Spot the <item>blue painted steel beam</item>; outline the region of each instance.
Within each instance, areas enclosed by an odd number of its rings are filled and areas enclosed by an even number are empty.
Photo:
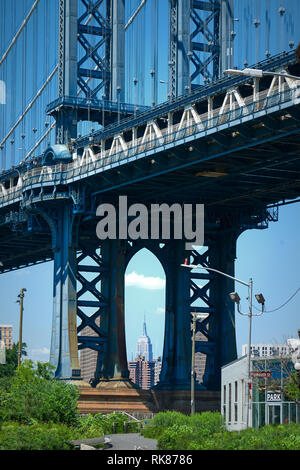
[[[55,368],[55,378],[68,380],[78,376],[80,367],[79,364],[76,319],[77,310],[76,301],[76,248],[73,243],[72,237],[73,219],[72,208],[67,204],[57,208],[53,213],[51,211],[45,216],[52,233],[54,256],[53,308],[52,336],[51,341],[50,362]]]

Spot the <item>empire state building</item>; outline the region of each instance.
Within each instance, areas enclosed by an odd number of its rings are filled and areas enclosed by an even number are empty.
[[[138,339],[136,353],[136,358],[140,357],[144,357],[144,361],[153,361],[153,356],[151,340],[147,334],[146,326],[146,322],[144,319],[143,328],[143,332],[142,336]]]

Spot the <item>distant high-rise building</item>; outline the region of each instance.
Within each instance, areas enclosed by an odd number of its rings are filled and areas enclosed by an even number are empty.
[[[143,328],[143,332],[142,336],[138,340],[136,350],[136,357],[134,361],[128,362],[128,367],[130,375],[130,379],[137,385],[141,388],[147,390],[151,389],[158,381],[161,368],[161,361],[153,360],[153,356],[151,340],[147,334],[146,323],[144,319]]]
[[[0,325],[0,341],[3,341],[6,349],[12,349],[13,345],[13,327],[10,325]]]
[[[155,367],[156,361],[144,361],[144,357],[138,357],[133,361],[128,362],[128,367],[130,375],[130,379],[137,385],[141,388],[147,390],[153,388],[155,381]]]
[[[206,354],[198,352],[196,352],[195,355],[195,367],[196,381],[199,383],[203,383],[203,377],[205,372],[206,364]],[[199,342],[207,342],[208,340],[206,336],[200,331],[198,331],[195,336],[195,339],[196,343]],[[200,314],[198,313],[199,320],[202,321],[209,316],[206,314]]]
[[[98,351],[87,348],[80,351],[80,358],[81,376],[84,381],[88,383],[94,378],[97,364],[98,355]],[[98,334],[91,328],[88,326],[81,331],[81,335],[83,336],[98,337]],[[96,318],[96,323],[99,327],[100,324],[100,318]]]
[[[158,358],[158,359],[153,362],[155,362],[154,369],[154,387],[159,382],[160,378],[160,374],[162,366],[162,363],[161,358]]]
[[[288,344],[273,344],[260,343],[256,344],[251,344],[251,357],[259,357],[261,358],[266,357],[280,357],[290,355],[291,351],[289,350],[291,349]],[[248,345],[244,344],[242,347],[242,356],[247,355]]]
[[[151,361],[153,360],[153,356],[151,340],[147,334],[146,326],[146,322],[144,319],[143,328],[143,332],[142,336],[138,339],[136,353],[136,358],[140,357],[144,357],[144,361]]]

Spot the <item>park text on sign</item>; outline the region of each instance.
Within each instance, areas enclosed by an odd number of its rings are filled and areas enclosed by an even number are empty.
[[[272,373],[270,372],[251,372],[251,376],[253,377],[266,378],[270,378],[272,377]]]
[[[279,392],[269,392],[268,390],[267,395],[267,401],[270,402],[280,402],[282,400],[281,397],[281,393]]]

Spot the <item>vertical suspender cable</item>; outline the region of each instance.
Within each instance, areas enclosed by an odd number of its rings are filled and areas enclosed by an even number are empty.
[[[261,15],[260,14],[260,0],[257,0],[256,3],[256,15],[254,21],[256,40],[255,39],[256,44],[255,49],[255,62],[257,63],[259,60],[259,28],[261,23],[260,20]]]
[[[266,25],[265,29],[266,33],[266,49],[265,53],[267,57],[270,55],[270,0],[266,0],[266,8],[265,17]]]
[[[1,141],[5,131],[5,126],[6,94],[7,80],[6,82],[7,72],[7,63],[4,67],[0,68],[0,93],[2,93],[2,96],[0,96],[0,141]],[[3,15],[0,15],[0,47],[5,45],[6,41],[7,30],[5,18],[6,18],[6,9],[7,5],[5,1],[3,4]],[[0,162],[2,171],[6,166],[5,158],[6,152],[4,146],[1,146],[0,151],[1,162]]]
[[[11,123],[15,122],[16,116],[16,103],[17,98],[16,89],[16,76],[15,72],[17,64],[16,58],[17,52],[20,47],[19,43],[16,48],[13,49],[12,53],[11,68],[9,80],[11,85],[11,97],[15,96],[16,99],[11,99]],[[13,0],[11,4],[12,11],[11,12],[13,33],[14,35],[16,24],[16,0]],[[10,149],[11,151],[10,156],[11,166],[15,160],[15,136],[14,132],[12,136]]]
[[[37,69],[38,69],[37,65],[38,49],[37,50],[38,43],[38,39],[37,34],[38,24],[37,11],[35,11],[33,15],[33,21],[32,19],[33,24],[32,33],[32,86],[32,95],[34,96],[36,92],[37,88]],[[36,105],[34,105],[31,112],[31,132],[33,132],[33,143],[35,144],[36,135],[38,123],[37,122],[37,110]]]
[[[153,92],[152,100],[154,104],[157,104],[157,71],[158,51],[157,47],[158,39],[158,27],[157,22],[158,24],[157,7],[157,0],[153,0],[152,5],[152,26],[153,38],[152,45],[153,43],[152,50],[152,68],[154,73],[153,76]]]
[[[26,24],[24,29],[23,36],[22,61],[22,114],[23,114],[26,107],[26,87],[27,83],[26,76],[27,69],[26,64],[27,39],[27,24]],[[25,147],[26,125],[26,120],[25,115],[22,121],[21,147],[22,157],[23,159],[25,155],[25,153],[23,154]],[[26,4],[25,0],[23,0],[23,13],[25,17]]]

